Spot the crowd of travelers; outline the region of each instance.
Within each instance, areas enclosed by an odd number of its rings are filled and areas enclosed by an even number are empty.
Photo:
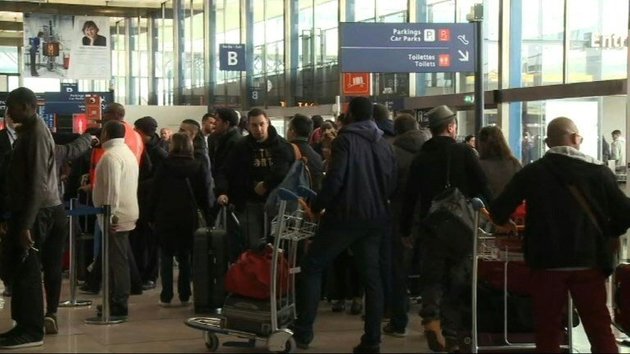
[[[2,235],[0,258],[0,275],[11,298],[13,329],[0,335],[0,348],[22,348],[43,345],[44,335],[58,332],[56,315],[62,279],[62,256],[68,240],[64,202],[77,191],[95,206],[110,205],[112,217],[109,221],[110,317],[123,321],[129,316],[128,297],[156,287],[161,279],[159,306],[171,307],[176,294],[182,307],[193,301],[191,286],[193,235],[198,226],[197,209],[211,225],[221,206],[232,205],[240,225],[236,233],[241,241],[229,243],[240,252],[269,240],[269,225],[264,208],[267,197],[281,182],[297,158],[305,159],[316,195],[307,213],[319,221],[319,228],[300,260],[298,318],[291,326],[298,347],[307,349],[315,337],[313,329],[321,298],[329,299],[332,311],[363,315],[364,332],[353,352],[380,353],[381,333],[399,338],[407,336],[410,274],[419,274],[422,324],[431,351],[458,352],[466,323],[462,317],[466,312],[472,250],[463,236],[456,235],[448,219],[437,225],[425,223],[434,199],[448,187],[456,187],[467,198],[479,197],[486,203],[494,230],[514,232],[511,214],[525,200],[527,207],[524,238],[525,260],[537,285],[533,295],[536,342],[539,352],[559,352],[562,335],[562,309],[567,290],[571,292],[594,352],[618,352],[606,303],[605,281],[612,269],[607,241],[623,234],[630,225],[630,201],[618,187],[611,171],[597,160],[578,151],[583,139],[574,122],[562,116],[548,123],[545,156],[523,167],[512,153],[500,128],[488,125],[458,144],[457,113],[447,106],[434,107],[419,121],[413,112],[400,112],[393,118],[386,107],[361,97],[351,99],[347,111],[332,120],[298,114],[289,119],[285,138],[278,132],[265,111],[256,107],[245,114],[221,107],[197,120],[184,118],[175,134],[148,116],[127,122],[123,105],[112,103],[103,110],[102,127],[71,138],[53,135],[37,114],[37,98],[31,90],[19,87],[7,96],[6,128],[0,131],[0,159]],[[94,293],[100,292],[100,241],[105,223],[101,216],[90,226],[95,237],[93,260],[82,289]],[[586,211],[573,194],[576,188],[593,209]],[[175,294],[173,267],[176,259],[178,272]]]

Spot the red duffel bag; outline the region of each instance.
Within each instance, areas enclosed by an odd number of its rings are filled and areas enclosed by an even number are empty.
[[[273,248],[270,244],[259,250],[248,250],[242,253],[237,261],[228,270],[226,276],[225,285],[228,292],[247,297],[264,300],[270,298],[271,278],[271,269],[273,252]],[[281,295],[286,294],[288,286],[289,266],[284,254],[280,253],[278,259],[278,288]]]

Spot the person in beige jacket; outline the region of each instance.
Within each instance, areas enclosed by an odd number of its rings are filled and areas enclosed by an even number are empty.
[[[128,237],[130,231],[134,229],[139,215],[137,193],[139,169],[137,161],[133,153],[125,143],[125,126],[120,122],[114,120],[106,122],[103,127],[101,139],[105,153],[96,167],[96,183],[93,189],[93,202],[96,207],[111,205],[111,223],[109,233],[109,258],[111,279],[110,292],[110,313],[112,318],[126,320],[128,313],[128,299],[130,292],[130,283],[129,262],[127,257],[129,245]],[[99,222],[102,229],[102,216],[100,216]]]

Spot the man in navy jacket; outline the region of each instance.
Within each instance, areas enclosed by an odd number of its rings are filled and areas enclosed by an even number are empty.
[[[319,213],[326,209],[322,217],[318,235],[314,238],[302,265],[304,279],[300,294],[303,306],[294,327],[296,342],[300,348],[307,348],[313,337],[313,326],[320,297],[322,272],[338,254],[349,247],[354,252],[365,288],[366,297],[364,334],[359,345],[354,348],[354,352],[369,352],[376,353],[380,351],[380,328],[383,309],[383,291],[380,273],[379,260],[381,239],[390,227],[389,199],[394,193],[396,186],[396,160],[391,146],[383,138],[383,133],[372,120],[372,104],[367,98],[359,97],[352,100],[349,104],[348,113],[353,123],[342,128],[333,143],[331,162],[320,193],[313,203],[312,212]]]

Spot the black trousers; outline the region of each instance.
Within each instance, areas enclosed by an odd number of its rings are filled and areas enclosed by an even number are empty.
[[[125,252],[127,252],[127,258],[130,280],[130,290],[132,294],[138,294],[142,293],[142,282],[140,274],[137,267],[133,253],[129,245],[128,235],[123,242],[127,242],[127,246],[125,248]],[[88,274],[87,281],[88,287],[92,290],[97,292],[100,291],[102,283],[102,253],[99,253],[96,257],[92,271]]]
[[[44,286],[46,290],[47,313],[56,313],[60,295],[62,275],[62,255],[67,233],[67,222],[64,211],[63,205],[40,209],[35,220],[31,233],[35,248],[41,251],[25,250],[20,246],[20,229],[16,222],[18,218],[16,214],[8,223],[7,239],[10,250],[7,255],[11,258],[10,262],[11,268],[9,272],[13,293],[11,300],[11,315],[20,330],[38,339],[43,337],[44,311],[44,305],[41,274],[43,269],[44,277]]]
[[[139,274],[143,283],[150,281],[156,282],[159,270],[159,244],[157,236],[151,228],[144,221],[138,220],[136,227],[133,231],[130,232],[129,239],[132,252],[134,256]]]

